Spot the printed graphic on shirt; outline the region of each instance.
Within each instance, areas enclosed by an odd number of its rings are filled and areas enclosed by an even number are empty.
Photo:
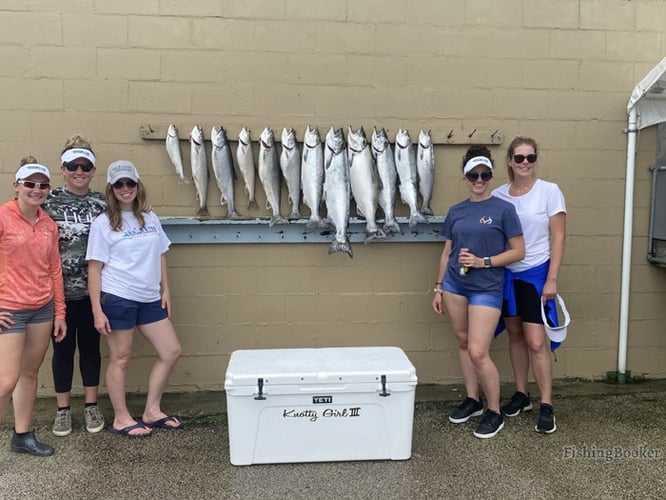
[[[133,239],[139,237],[147,236],[151,234],[155,234],[159,232],[159,228],[154,225],[147,225],[140,228],[134,228],[123,231],[123,237]]]

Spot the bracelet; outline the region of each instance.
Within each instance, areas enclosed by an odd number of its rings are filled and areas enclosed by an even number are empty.
[[[434,288],[433,292],[436,293],[443,293],[443,290],[440,288]]]
[[[435,285],[442,285],[442,282],[435,282]]]

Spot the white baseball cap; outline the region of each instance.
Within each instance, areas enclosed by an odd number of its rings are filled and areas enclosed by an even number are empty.
[[[136,168],[133,163],[127,160],[119,160],[111,163],[108,168],[107,175],[107,180],[108,184],[113,184],[119,180],[125,178],[133,180],[134,182],[138,182],[140,177]]]
[[[47,177],[47,179],[51,180],[49,169],[45,166],[37,163],[29,163],[21,166],[16,172],[14,180],[22,180],[27,178],[32,175],[37,174],[41,174]]]
[[[558,293],[557,297],[556,308],[558,303],[564,319],[564,324],[560,326],[550,326],[547,319],[545,311],[545,303],[542,301],[541,314],[547,336],[551,341],[560,343],[564,341],[567,335],[567,329],[570,322],[570,316],[563,299]]]

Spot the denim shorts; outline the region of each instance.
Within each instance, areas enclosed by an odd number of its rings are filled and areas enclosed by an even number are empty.
[[[45,323],[54,321],[54,301],[50,300],[47,304],[36,310],[16,310],[0,309],[0,311],[10,312],[12,315],[11,319],[14,321],[14,325],[8,329],[2,329],[2,333],[25,333],[28,324]]]
[[[110,323],[112,329],[122,330],[131,329],[137,326],[156,322],[168,318],[167,310],[161,307],[161,300],[147,303],[139,302],[122,298],[106,292],[102,292],[101,297],[101,303],[102,309]]]
[[[442,289],[450,293],[466,297],[468,300],[469,305],[478,305],[492,307],[501,310],[503,302],[503,292],[471,291],[458,286],[449,279],[447,274],[442,285]]]

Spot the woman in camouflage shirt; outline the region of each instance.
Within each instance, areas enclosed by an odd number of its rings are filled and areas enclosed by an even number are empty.
[[[43,206],[46,211],[57,224],[59,229],[59,244],[65,288],[66,308],[66,319],[69,335],[61,342],[53,344],[52,368],[58,408],[52,432],[57,436],[68,436],[72,430],[70,402],[76,346],[79,346],[79,366],[84,389],[84,415],[87,431],[93,433],[101,431],[104,426],[104,418],[97,405],[98,390],[101,364],[100,337],[95,328],[87,287],[87,263],[85,258],[91,222],[105,209],[106,204],[104,194],[89,189],[95,170],[95,157],[89,141],[80,135],[73,135],[66,143],[61,156],[61,169],[65,185],[53,190]]]

